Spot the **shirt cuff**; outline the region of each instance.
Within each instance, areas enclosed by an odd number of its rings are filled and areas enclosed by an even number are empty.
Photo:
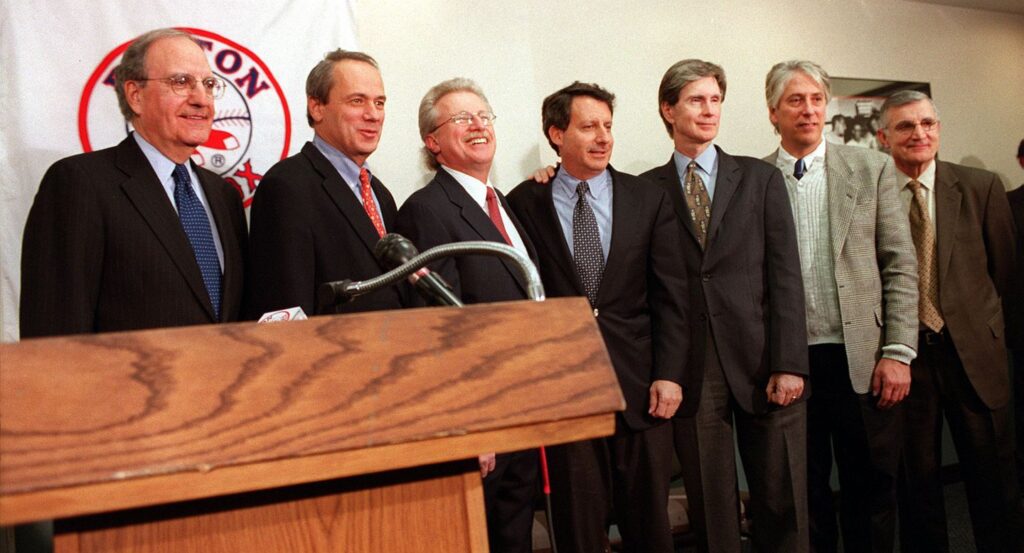
[[[882,351],[882,358],[887,358],[909,365],[917,356],[916,351],[911,347],[901,343],[894,343],[883,346]]]

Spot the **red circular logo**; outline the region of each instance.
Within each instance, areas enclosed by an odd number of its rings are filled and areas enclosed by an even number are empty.
[[[266,64],[247,48],[216,33],[194,28],[178,28],[193,35],[206,54],[213,72],[224,80],[228,86],[224,96],[216,100],[214,119],[209,139],[193,152],[192,159],[196,164],[219,174],[236,187],[246,208],[251,204],[252,197],[265,170],[288,154],[291,134],[290,113],[284,93]],[[91,75],[83,88],[78,111],[78,128],[83,151],[112,146],[120,142],[132,128],[120,114],[115,93],[113,72],[131,41],[126,41],[105,56]]]

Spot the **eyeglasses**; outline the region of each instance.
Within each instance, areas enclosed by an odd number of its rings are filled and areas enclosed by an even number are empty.
[[[893,128],[894,133],[901,135],[908,135],[913,133],[919,125],[924,133],[929,133],[935,130],[939,126],[939,121],[935,119],[927,118],[919,122],[905,121],[898,122]]]
[[[490,127],[496,118],[495,114],[489,112],[481,111],[474,114],[464,111],[454,115],[436,126],[430,131],[431,133],[448,123],[452,123],[459,126],[467,126],[472,124],[474,117],[478,120],[481,126],[486,127]]]
[[[168,77],[158,78],[132,79],[136,81],[159,81],[167,83],[175,94],[182,96],[188,96],[200,82],[207,95],[217,99],[222,97],[226,89],[226,83],[219,78],[212,76],[199,80],[194,76],[187,74],[179,74]]]

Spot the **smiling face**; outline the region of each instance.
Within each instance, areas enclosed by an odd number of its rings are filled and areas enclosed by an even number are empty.
[[[439,164],[467,174],[483,182],[487,181],[496,148],[496,144],[493,123],[485,127],[475,114],[492,112],[490,106],[475,93],[463,90],[459,90],[445,95],[436,102],[435,107],[437,117],[434,123],[436,128],[425,136],[424,143],[427,148],[435,157]],[[449,120],[454,116],[463,112],[474,115],[468,125],[461,125]]]
[[[826,107],[826,94],[816,81],[805,73],[798,71],[791,77],[784,90],[778,105],[770,109],[770,120],[777,129],[781,137],[782,147],[793,156],[801,158],[811,153],[821,143]]]
[[[940,143],[940,124],[936,113],[930,102],[921,100],[889,109],[887,116],[887,128],[878,130],[877,137],[883,146],[890,149],[896,166],[906,175],[915,178],[925,170],[935,157]],[[930,132],[923,129],[921,122],[935,123]],[[913,125],[909,132],[896,130],[899,127],[908,127]]]
[[[572,101],[569,122],[565,131],[553,126],[548,129],[549,137],[558,148],[563,167],[574,177],[583,180],[592,178],[603,172],[610,162],[614,141],[612,133],[612,113],[607,103],[589,96],[575,96]]]
[[[332,84],[326,104],[312,97],[307,99],[307,106],[316,135],[360,165],[376,150],[381,136],[385,113],[384,109],[386,98],[380,72],[371,64],[357,60],[341,60],[332,67]]]
[[[195,148],[207,140],[211,130],[214,111],[214,100],[200,83],[183,95],[175,93],[168,82],[161,80],[151,80],[145,82],[129,81],[125,83],[125,97],[135,116],[131,121],[135,131],[164,155],[176,163],[183,163],[188,160]],[[183,74],[191,75],[198,81],[213,76],[205,55],[196,43],[185,37],[162,38],[152,43],[147,50],[145,61],[145,71],[147,79],[160,79]]]
[[[674,105],[662,104],[661,111],[663,119],[672,126],[672,134],[676,149],[692,159],[701,154],[711,143],[717,135],[720,120],[722,97],[721,89],[714,77],[705,77],[689,83],[680,90],[679,98]]]

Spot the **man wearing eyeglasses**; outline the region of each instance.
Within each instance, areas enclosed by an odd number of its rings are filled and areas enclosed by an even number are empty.
[[[233,321],[239,318],[243,292],[246,231],[240,196],[225,180],[189,160],[196,148],[208,139],[214,114],[214,101],[226,86],[212,72],[202,49],[187,32],[162,28],[140,36],[128,47],[115,71],[115,88],[121,111],[135,130],[117,146],[60,160],[46,172],[31,209],[24,233],[20,317],[22,337],[115,331]]]
[[[1015,259],[1013,221],[1003,184],[995,173],[937,160],[941,126],[933,101],[920,91],[900,91],[889,97],[881,108],[880,142],[890,150],[896,167],[902,208],[908,215],[918,259],[920,333],[917,357],[911,365],[912,387],[904,405],[904,459],[900,477],[900,538],[903,552],[941,552],[949,550],[940,473],[942,417],[946,418],[957,450],[978,552],[1017,552],[1020,508],[1010,426],[1010,386],[1001,299],[1008,292]]]
[[[378,146],[384,121],[386,97],[378,63],[366,53],[340,50],[328,53],[310,72],[306,82],[307,120],[315,135],[298,153],[274,165],[265,174],[255,194],[250,213],[251,276],[247,311],[252,318],[266,312],[300,305],[307,314],[358,312],[401,308],[402,288],[391,286],[338,306],[317,306],[316,293],[320,283],[345,279],[362,280],[377,276],[386,270],[372,254],[377,241],[391,229],[398,209],[392,195],[366,163]]]
[[[430,182],[407,199],[397,215],[395,230],[410,239],[420,251],[451,242],[484,240],[508,244],[537,261],[532,244],[500,192],[495,189],[489,178],[496,147],[493,111],[482,90],[471,79],[457,78],[438,83],[428,91],[419,105],[419,130],[424,146],[422,150],[425,164],[437,173]],[[538,463],[536,449],[495,455],[491,453],[480,456],[490,548],[495,553],[530,553],[531,536]],[[431,265],[430,269],[444,278],[464,304],[520,300],[528,298],[526,283],[512,263],[503,258],[484,256],[465,256],[445,259]],[[416,305],[425,303],[417,298]]]

